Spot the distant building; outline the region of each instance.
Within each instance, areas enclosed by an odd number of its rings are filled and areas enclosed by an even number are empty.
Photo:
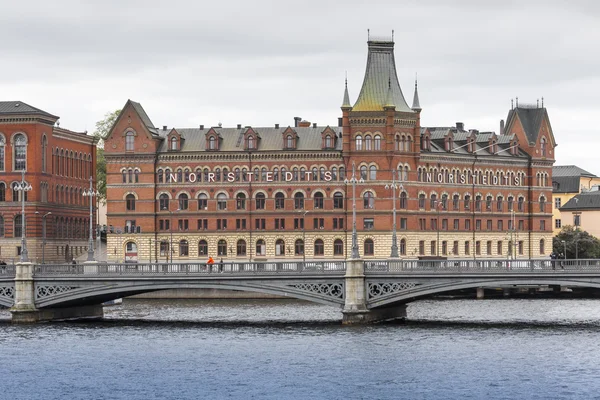
[[[575,225],[571,213],[563,214],[561,210],[562,206],[567,204],[568,201],[581,192],[589,190],[595,185],[600,185],[600,177],[593,174],[574,165],[567,165],[565,166],[554,166],[552,172],[553,214],[553,234],[555,235],[559,233],[563,226],[568,225]]]
[[[544,257],[551,252],[551,184],[555,142],[546,108],[537,104],[513,104],[499,133],[465,129],[463,123],[445,127],[421,127],[421,106],[415,82],[412,106],[407,104],[397,78],[393,41],[368,41],[367,67],[359,96],[352,105],[346,84],[338,124],[320,126],[296,118],[292,126],[250,127],[199,126],[184,128],[155,127],[141,104],[128,100],[105,140],[108,208],[108,256],[114,260],[205,260],[208,256],[243,261],[274,259],[343,259],[351,257],[354,200],[356,204],[356,229],[360,258],[390,258],[394,223],[397,230],[398,254],[403,258],[438,256],[464,258]],[[350,180],[355,165],[356,196]],[[392,198],[391,182],[397,184],[396,199]],[[391,216],[394,206],[398,210],[395,222]]]
[[[596,237],[600,238],[600,186],[595,185],[589,190],[584,191],[574,196],[563,205],[560,209],[562,218],[569,221],[568,225],[572,225],[586,231]]]
[[[13,189],[22,181],[22,172],[25,172],[25,180],[33,189],[25,194],[26,240],[29,260],[41,262],[43,253],[45,261],[67,261],[87,251],[89,219],[89,198],[82,196],[83,190],[88,189],[90,176],[95,188],[95,175],[96,155],[94,138],[83,132],[75,132],[59,127],[58,122],[59,117],[19,101],[0,101],[0,259],[9,262],[18,260],[21,253],[22,219],[21,213],[23,192]]]

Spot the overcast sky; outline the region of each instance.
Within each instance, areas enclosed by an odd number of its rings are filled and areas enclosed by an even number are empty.
[[[358,96],[366,64],[368,28],[373,36],[388,36],[395,30],[395,53],[399,79],[407,102],[411,105],[415,73],[418,73],[423,126],[448,126],[462,120],[467,128],[498,131],[500,119],[505,119],[513,97],[525,104],[544,98],[557,143],[557,165],[574,164],[600,175],[596,148],[600,146],[598,117],[600,110],[600,3],[594,0],[498,1],[307,0],[292,2],[282,0],[226,1],[44,1],[0,2],[0,100],[21,100],[61,117],[61,127],[92,132],[95,124],[106,112],[121,108],[129,98],[141,103],[156,126],[194,127],[200,124],[234,126],[239,123],[253,126],[292,125],[295,115],[320,125],[335,125],[339,116],[346,70],[352,104]]]

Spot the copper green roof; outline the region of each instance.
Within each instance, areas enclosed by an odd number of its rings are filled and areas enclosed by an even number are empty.
[[[394,54],[394,43],[387,41],[368,41],[368,55],[365,75],[360,93],[356,102],[352,108],[352,111],[383,111],[384,107],[388,101],[388,81],[391,88],[392,96],[392,102],[396,107],[396,111],[413,112],[407,103],[404,97],[397,77]]]

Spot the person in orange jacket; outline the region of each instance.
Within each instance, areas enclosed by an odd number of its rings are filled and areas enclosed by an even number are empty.
[[[211,257],[210,256],[207,262],[208,272],[211,272],[212,268],[213,263],[214,265],[214,259]]]

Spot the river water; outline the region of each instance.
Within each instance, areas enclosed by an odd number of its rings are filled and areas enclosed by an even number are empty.
[[[433,300],[416,302],[408,306],[408,321],[404,323],[357,327],[342,327],[339,309],[297,301],[274,300],[125,300],[123,304],[105,309],[106,320],[102,322],[54,323],[25,326],[10,325],[8,311],[0,309],[0,357],[2,368],[0,399],[589,399],[600,398],[600,300],[505,299],[501,300]]]

